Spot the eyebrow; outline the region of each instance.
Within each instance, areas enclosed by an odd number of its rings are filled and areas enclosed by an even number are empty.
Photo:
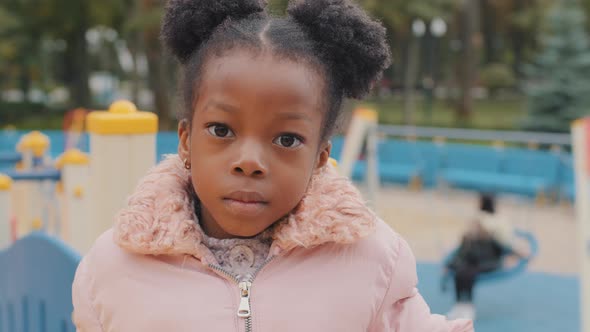
[[[312,120],[308,115],[298,112],[282,112],[276,115],[278,117],[285,120],[301,120],[305,121],[312,122]]]
[[[213,100],[214,101],[210,101],[205,105],[204,110],[209,112],[213,109],[217,109],[225,112],[232,113],[237,112],[238,108],[232,105],[217,101]]]
[[[218,101],[212,100],[205,105],[204,110],[208,112],[212,111],[213,109],[217,109],[229,113],[233,113],[238,112],[239,108],[235,106]],[[307,115],[300,112],[280,112],[275,116],[281,119],[288,120],[301,120],[309,122],[312,122],[312,119]]]

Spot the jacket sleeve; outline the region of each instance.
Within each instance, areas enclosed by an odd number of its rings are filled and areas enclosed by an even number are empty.
[[[416,288],[417,282],[416,262],[409,246],[400,236],[399,242],[391,279],[385,297],[370,331],[377,332],[474,332],[472,320],[462,320],[448,321],[445,316],[432,314],[429,307]]]
[[[85,257],[78,266],[72,287],[72,293],[74,310],[72,316],[73,322],[76,327],[76,331],[81,332],[102,332],[103,330],[96,311],[90,294],[90,290],[92,287],[92,281],[93,279],[89,271],[89,266],[88,257]]]

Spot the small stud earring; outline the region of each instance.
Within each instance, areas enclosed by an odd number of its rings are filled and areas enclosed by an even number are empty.
[[[189,159],[184,159],[184,165],[185,169],[189,170],[191,169],[191,165],[189,161],[187,160]]]

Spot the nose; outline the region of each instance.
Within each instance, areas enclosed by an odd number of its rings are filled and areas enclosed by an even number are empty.
[[[232,165],[232,173],[238,175],[243,175],[251,177],[263,177],[267,175],[268,169],[264,160],[264,148],[259,144],[252,140],[245,142],[238,147],[238,157]]]

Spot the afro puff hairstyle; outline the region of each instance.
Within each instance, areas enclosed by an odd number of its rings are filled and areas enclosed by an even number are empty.
[[[386,40],[386,32],[381,23],[370,18],[364,10],[350,0],[292,0],[287,11],[287,17],[272,17],[266,12],[265,3],[260,0],[168,0],[160,37],[169,50],[182,65],[184,111],[181,117],[190,121],[203,67],[209,56],[222,54],[236,48],[245,48],[254,52],[270,49],[276,54],[292,60],[311,64],[325,79],[326,109],[322,137],[328,139],[336,124],[344,97],[361,98],[367,94],[375,81],[381,77],[382,73],[391,63],[391,52]]]

